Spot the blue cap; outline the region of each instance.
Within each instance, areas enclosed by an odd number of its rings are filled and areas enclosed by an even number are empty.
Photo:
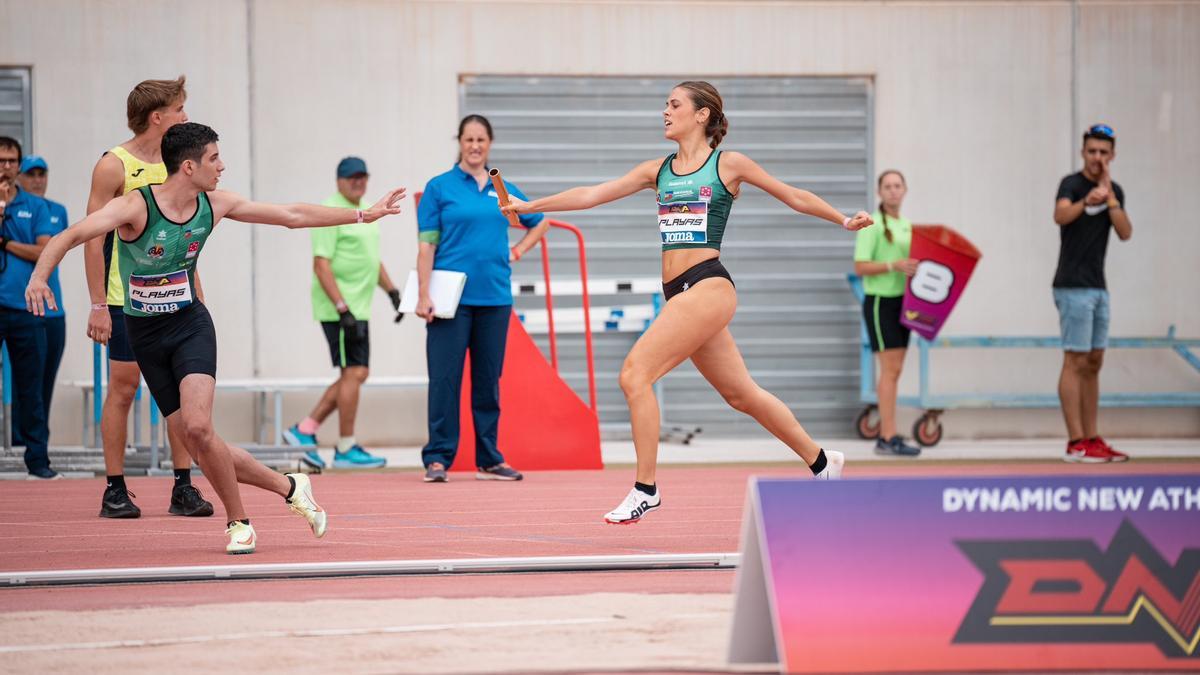
[[[31,155],[24,158],[20,165],[20,173],[27,173],[32,170],[38,168],[48,171],[48,166],[43,157],[36,155]]]
[[[366,175],[368,172],[365,161],[358,157],[350,156],[341,160],[337,167],[337,178],[349,178],[361,174]]]

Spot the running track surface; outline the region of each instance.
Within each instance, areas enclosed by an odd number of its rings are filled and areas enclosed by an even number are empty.
[[[258,552],[249,556],[226,556],[223,511],[210,518],[183,518],[166,514],[171,485],[170,478],[131,478],[127,482],[144,514],[137,520],[108,520],[97,518],[103,479],[8,483],[0,486],[0,571],[94,568],[414,559],[737,552],[746,482],[751,475],[808,476],[802,465],[661,468],[657,480],[663,492],[663,507],[638,525],[608,526],[601,518],[629,489],[633,474],[628,468],[603,471],[533,472],[521,483],[477,482],[468,474],[453,474],[447,484],[424,484],[416,472],[332,473],[313,477],[314,495],[330,515],[329,531],[321,541],[313,538],[304,520],[288,511],[278,496],[244,486],[241,493],[259,536]],[[0,589],[0,611],[43,609],[83,609],[129,605],[183,605],[230,600],[229,593],[215,592],[214,583],[234,584],[238,601],[335,598],[538,596],[606,591],[726,593],[732,591],[732,571],[684,571],[432,576],[306,580],[207,582],[66,588]],[[1109,465],[861,462],[850,467],[846,477],[982,475],[1200,473],[1200,460]],[[214,493],[201,477],[196,483],[213,502]]]

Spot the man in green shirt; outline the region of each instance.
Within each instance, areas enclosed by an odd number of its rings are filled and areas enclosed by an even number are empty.
[[[378,224],[359,222],[312,231],[313,266],[312,301],[314,319],[320,322],[329,345],[333,364],[342,374],[327,389],[308,417],[286,430],[285,441],[292,445],[313,447],[302,459],[312,467],[320,469],[326,466],[316,449],[316,433],[321,423],[336,409],[339,414],[339,439],[333,459],[335,468],[375,468],[385,466],[386,460],[369,454],[355,441],[354,430],[360,390],[369,373],[369,318],[373,291],[378,286],[389,295],[394,309],[399,309],[400,295],[380,261]],[[337,193],[324,201],[323,206],[361,209],[369,176],[365,162],[357,157],[345,157],[337,166]]]

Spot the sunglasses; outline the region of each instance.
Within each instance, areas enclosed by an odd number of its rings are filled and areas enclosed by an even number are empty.
[[[1115,133],[1112,127],[1104,124],[1096,124],[1089,128],[1088,133],[1091,134],[1096,134],[1105,136],[1109,138],[1115,138]]]

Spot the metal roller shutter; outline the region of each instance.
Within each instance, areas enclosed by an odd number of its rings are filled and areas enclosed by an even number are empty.
[[[759,190],[746,186],[734,206],[721,255],[737,284],[740,306],[731,327],[754,379],[785,401],[813,435],[848,435],[857,410],[859,312],[843,276],[852,268],[853,235],[825,222],[794,213]],[[675,148],[662,137],[661,111],[670,88],[683,78],[595,77],[541,77],[479,75],[462,78],[460,97],[461,113],[480,113],[491,119],[496,135],[490,162],[532,197],[619,177],[640,161],[665,155]],[[867,78],[787,77],[741,77],[710,80],[721,91],[732,127],[721,148],[743,151],[781,180],[816,192],[845,213],[867,207],[873,194],[871,155],[871,84]],[[660,273],[660,247],[651,194],[641,193],[594,210],[561,215],[584,231],[591,278],[657,277]],[[706,435],[766,434],[753,420],[729,408],[688,362],[666,377],[662,389],[664,425],[703,426]],[[616,379],[622,361],[638,334],[627,332],[595,333],[598,393],[602,425],[613,436],[628,428],[628,413]],[[586,399],[586,376],[582,334],[559,335],[560,372]],[[555,279],[577,279],[579,263],[574,240],[563,232],[551,233],[552,274]],[[618,307],[649,304],[648,295],[592,295],[593,306]],[[515,266],[514,281],[533,282],[541,277],[537,263],[527,262]],[[517,309],[543,307],[542,297],[517,297]],[[578,297],[555,297],[555,310],[579,306]],[[546,337],[534,335],[545,351]]]
[[[32,154],[32,132],[30,78],[28,68],[0,68],[0,136],[8,136],[20,140],[24,154]]]

